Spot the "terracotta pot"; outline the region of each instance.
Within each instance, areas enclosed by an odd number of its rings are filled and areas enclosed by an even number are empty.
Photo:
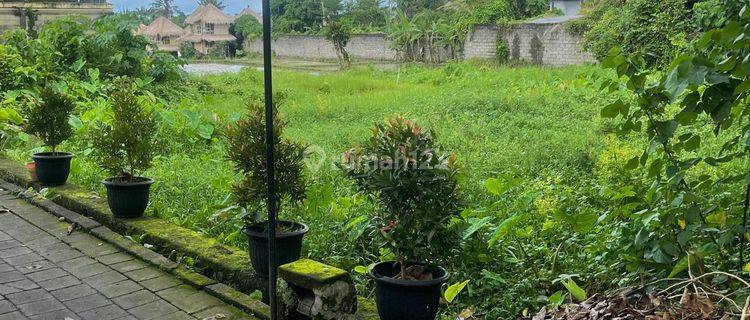
[[[30,162],[26,164],[27,169],[28,169],[31,180],[32,181],[38,181],[38,179],[36,173],[36,163],[34,162]]]

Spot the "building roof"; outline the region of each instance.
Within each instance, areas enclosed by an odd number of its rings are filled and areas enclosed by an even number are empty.
[[[167,36],[181,36],[185,34],[185,30],[184,30],[166,17],[160,17],[144,28],[139,28],[139,33],[145,36],[157,36],[157,35],[162,37]]]
[[[144,24],[143,23],[139,23],[138,27],[136,27],[135,31],[134,29],[134,33],[140,35],[142,32],[147,26]]]
[[[262,23],[262,15],[254,10],[252,9],[248,6],[247,8],[243,9],[240,13],[235,16],[235,19],[245,15],[252,15],[258,22]]]
[[[186,18],[185,23],[190,24],[194,24],[200,22],[218,24],[230,24],[234,21],[233,17],[225,13],[211,3],[206,5],[199,5],[197,9],[191,14]]]
[[[207,42],[230,41],[236,41],[237,39],[233,35],[225,34],[190,34],[178,39],[178,41],[199,42],[205,41]]]

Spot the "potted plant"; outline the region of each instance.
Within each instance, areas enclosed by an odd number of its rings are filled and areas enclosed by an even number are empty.
[[[371,266],[369,273],[376,283],[376,301],[380,319],[387,320],[403,319],[405,314],[410,319],[424,319],[431,320],[435,318],[441,295],[441,288],[449,278],[448,272],[438,265],[441,256],[448,256],[455,247],[456,230],[448,224],[458,213],[459,201],[455,156],[438,151],[431,131],[424,130],[412,121],[399,116],[374,127],[372,137],[357,147],[346,152],[339,166],[347,177],[353,179],[358,189],[375,199],[380,210],[371,214],[372,223],[380,240],[379,247],[386,249],[396,257],[396,261],[384,261]]]
[[[234,163],[235,170],[242,175],[242,179],[233,185],[233,194],[237,202],[244,210],[243,219],[246,221],[242,231],[248,236],[249,253],[253,267],[261,277],[267,277],[269,269],[267,220],[259,213],[264,211],[267,194],[267,180],[265,111],[262,103],[258,101],[251,101],[247,104],[248,114],[226,130],[227,150],[227,159]],[[296,203],[304,199],[307,183],[303,172],[305,145],[282,138],[285,123],[278,114],[277,105],[284,100],[283,96],[276,96],[273,114],[274,130],[275,192],[276,198],[275,209],[277,213],[281,212],[283,202]],[[288,221],[279,221],[276,237],[277,252],[275,266],[295,261],[300,258],[303,237],[309,230],[308,226],[300,222]]]
[[[75,107],[74,103],[66,94],[56,91],[52,86],[46,86],[41,93],[41,101],[36,101],[28,111],[28,122],[26,126],[26,132],[34,135],[41,139],[45,146],[51,148],[51,152],[43,152],[32,155],[36,177],[41,184],[51,186],[64,185],[69,177],[71,161],[73,157],[72,153],[57,151],[57,146],[72,136],[73,132],[71,126],[68,122],[71,113]]]
[[[110,173],[112,177],[105,179],[103,183],[107,190],[107,197],[109,206],[114,216],[118,218],[137,218],[143,215],[148,205],[150,188],[154,181],[149,178],[138,176],[151,166],[154,137],[157,127],[152,110],[147,108],[148,98],[135,96],[133,86],[129,81],[119,81],[115,92],[111,93],[110,103],[113,113],[112,123],[99,123],[93,131],[94,157],[99,161],[99,165]]]

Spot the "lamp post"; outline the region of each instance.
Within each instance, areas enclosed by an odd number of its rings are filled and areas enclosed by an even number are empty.
[[[270,0],[262,0],[263,32],[263,44],[265,99],[266,135],[266,146],[267,156],[266,163],[268,172],[267,179],[268,232],[269,282],[269,301],[271,312],[271,320],[277,320],[276,288],[277,280],[276,257],[276,201],[274,172],[275,166],[274,162],[273,129],[273,103],[271,53],[271,23]]]

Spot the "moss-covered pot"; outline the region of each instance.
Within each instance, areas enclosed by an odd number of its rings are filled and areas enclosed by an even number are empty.
[[[379,316],[381,320],[397,320],[404,319],[404,315],[408,315],[408,319],[417,320],[434,320],[437,314],[441,292],[441,287],[449,280],[449,273],[440,266],[428,271],[432,273],[433,279],[422,281],[395,279],[400,272],[399,262],[393,261],[388,261],[376,264],[370,269],[369,273],[376,283],[376,302]]]
[[[42,153],[37,153],[32,156],[35,164],[35,170],[38,181],[42,184],[48,186],[55,186],[64,185],[68,178],[70,171],[70,167],[73,154],[64,152],[44,152]]]
[[[149,200],[150,188],[154,182],[152,179],[141,177],[135,177],[127,181],[120,177],[104,179],[103,183],[107,190],[107,198],[110,209],[115,217],[125,219],[142,217],[148,205]]]
[[[278,221],[276,239],[276,267],[285,264],[299,260],[301,254],[302,242],[304,235],[309,231],[309,227],[302,223],[287,221]],[[269,238],[267,230],[267,222],[259,222],[253,224],[245,225],[242,230],[248,237],[248,250],[253,267],[260,277],[267,278],[269,270],[268,243]],[[283,230],[293,230],[284,232]]]

